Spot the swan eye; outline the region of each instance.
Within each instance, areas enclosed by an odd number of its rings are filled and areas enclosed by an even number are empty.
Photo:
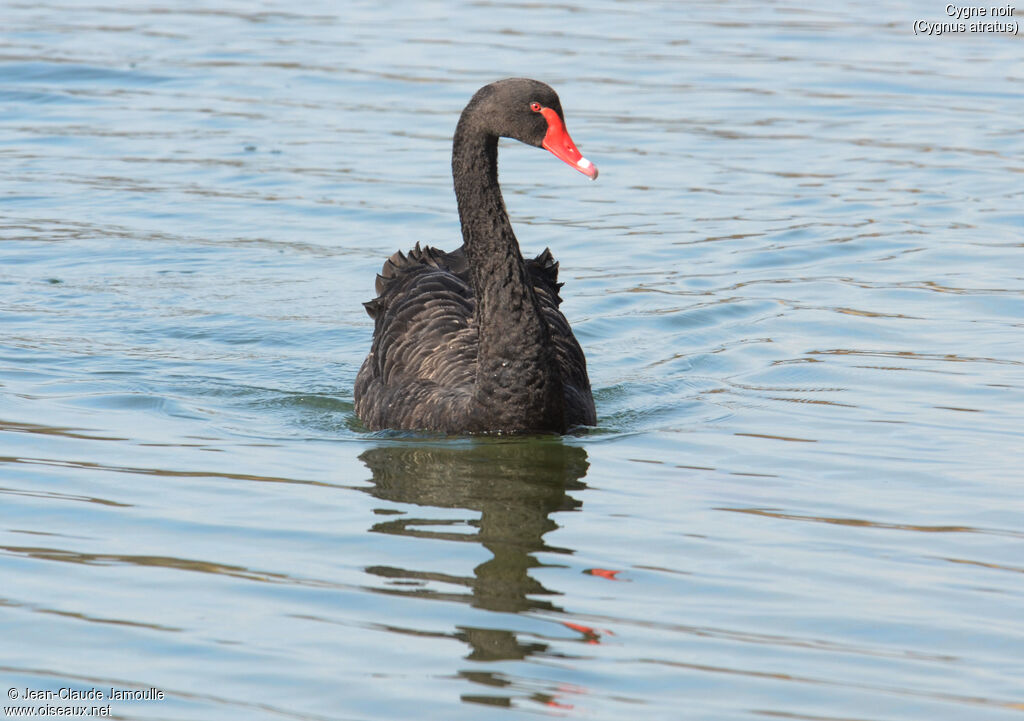
[[[540,112],[541,108],[541,105],[537,102],[532,102],[530,105],[530,109],[534,112]]]

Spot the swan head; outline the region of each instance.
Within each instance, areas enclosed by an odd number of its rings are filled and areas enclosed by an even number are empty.
[[[513,138],[526,144],[546,149],[561,160],[592,179],[597,179],[598,168],[581,154],[566,129],[562,108],[556,92],[549,86],[539,81],[525,78],[509,78],[486,85],[476,93],[464,112],[483,125],[487,132],[495,136]]]

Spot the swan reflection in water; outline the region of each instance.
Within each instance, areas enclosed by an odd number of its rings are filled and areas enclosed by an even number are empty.
[[[558,526],[550,516],[556,512],[578,510],[583,503],[568,493],[587,488],[581,480],[588,469],[587,455],[583,448],[564,445],[560,439],[482,439],[463,446],[387,445],[368,450],[359,457],[371,469],[373,486],[364,490],[382,500],[427,507],[466,509],[480,513],[478,520],[400,516],[374,524],[372,532],[457,542],[480,543],[493,557],[474,568],[472,576],[457,576],[417,569],[374,566],[365,570],[390,582],[379,592],[464,603],[490,611],[514,613],[527,611],[562,612],[549,598],[558,594],[529,576],[530,569],[544,565],[535,556],[536,552],[572,554],[572,550],[548,546],[542,537]],[[460,627],[451,635],[470,645],[469,659],[475,661],[518,660],[548,650],[548,643],[520,641],[515,632],[499,628]],[[477,671],[464,671],[463,676],[486,685],[509,685],[492,674]],[[423,587],[434,582],[467,587],[469,593],[443,592]],[[508,704],[510,697],[463,697],[468,701]],[[476,527],[476,533],[462,532],[467,524]]]

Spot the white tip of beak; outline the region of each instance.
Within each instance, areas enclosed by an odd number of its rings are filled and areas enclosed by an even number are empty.
[[[578,168],[592,179],[596,179],[598,172],[593,163],[584,157],[581,157],[576,163]]]

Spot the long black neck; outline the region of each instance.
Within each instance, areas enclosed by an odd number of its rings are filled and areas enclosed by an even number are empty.
[[[475,317],[479,334],[475,397],[485,422],[509,430],[552,430],[560,432],[565,430],[564,395],[554,347],[504,205],[497,177],[497,136],[481,128],[470,108],[466,108],[455,133],[452,162],[453,174],[466,256],[477,304]]]

